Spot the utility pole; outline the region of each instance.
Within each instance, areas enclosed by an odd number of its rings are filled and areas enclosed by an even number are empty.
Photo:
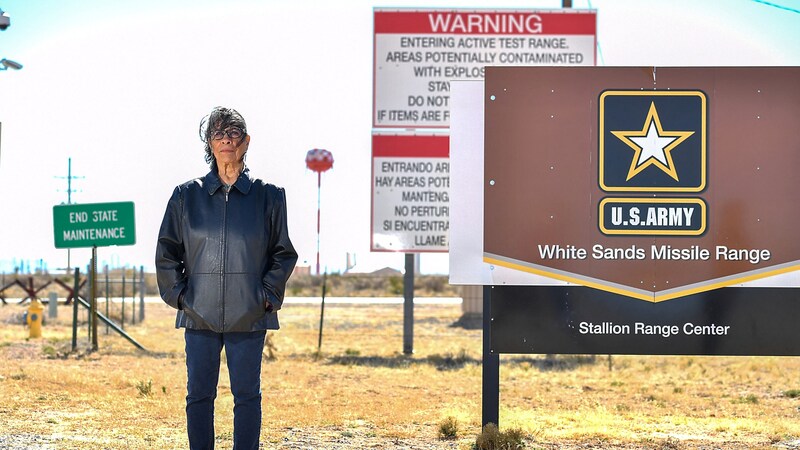
[[[77,191],[72,188],[72,179],[84,179],[84,176],[73,176],[71,168],[71,156],[68,160],[68,173],[66,177],[55,177],[61,179],[67,179],[67,205],[73,204],[71,197],[72,193]],[[67,262],[66,273],[68,274],[71,272],[70,249],[67,249]]]

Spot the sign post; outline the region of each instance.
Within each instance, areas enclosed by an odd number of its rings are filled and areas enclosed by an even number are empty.
[[[97,279],[97,246],[126,245],[135,245],[135,218],[133,202],[111,203],[80,204],[58,205],[53,207],[54,239],[56,248],[77,248],[92,247],[92,255],[89,275],[91,280],[90,325],[91,342],[93,351],[98,349],[97,334],[97,291],[96,287]],[[75,293],[76,309],[78,301],[76,288]],[[75,347],[75,341],[73,336],[73,350]]]
[[[405,260],[404,287],[404,298],[403,309],[404,313],[403,328],[403,354],[414,354],[414,349],[413,345],[414,313],[414,255],[411,253],[405,253]]]

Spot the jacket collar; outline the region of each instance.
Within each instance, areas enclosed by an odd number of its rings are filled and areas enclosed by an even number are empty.
[[[218,174],[216,166],[214,163],[211,170],[204,178],[204,184],[209,194],[212,195],[223,186],[223,184]],[[252,179],[250,175],[249,168],[245,167],[232,187],[237,189],[243,194],[248,194],[252,183]]]

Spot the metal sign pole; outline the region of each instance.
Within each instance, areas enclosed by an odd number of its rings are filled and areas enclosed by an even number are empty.
[[[92,258],[91,271],[92,275],[91,290],[91,309],[90,314],[91,320],[92,348],[93,352],[98,350],[97,323],[98,318],[97,311],[97,246],[92,246]]]
[[[414,352],[413,339],[414,317],[414,255],[411,253],[405,253],[405,260],[404,289],[404,306],[403,339],[403,354],[411,354]]]
[[[491,348],[491,296],[492,286],[483,286],[483,352],[482,375],[482,426],[492,423],[499,426],[499,354],[493,352]]]

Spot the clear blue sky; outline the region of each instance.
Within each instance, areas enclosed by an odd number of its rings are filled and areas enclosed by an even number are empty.
[[[247,164],[256,175],[288,189],[290,231],[303,263],[314,264],[316,247],[316,175],[305,168],[304,155],[314,147],[330,149],[335,159],[334,169],[322,176],[322,264],[334,271],[343,271],[347,252],[357,254],[358,270],[403,266],[403,255],[369,253],[370,213],[370,147],[372,92],[372,7],[513,8],[559,8],[562,1],[439,1],[435,3],[400,1],[265,1],[143,0],[134,2],[34,0],[0,0],[0,7],[11,16],[12,27],[0,33],[0,56],[25,64],[23,70],[0,72],[0,121],[2,125],[2,149],[0,155],[0,203],[0,270],[13,270],[12,261],[45,259],[50,270],[66,265],[66,251],[53,248],[52,205],[66,202],[66,175],[69,156],[76,176],[74,201],[82,203],[134,201],[137,209],[137,245],[98,249],[99,260],[151,268],[158,226],[171,190],[177,184],[207,172],[197,131],[199,120],[215,105],[233,106],[245,115],[252,138]],[[598,65],[649,66],[800,65],[800,2],[788,0],[661,1],[649,0],[573,0],[574,8],[598,10]],[[446,254],[422,255],[422,273],[447,273]],[[88,263],[90,250],[72,250],[73,263]]]

